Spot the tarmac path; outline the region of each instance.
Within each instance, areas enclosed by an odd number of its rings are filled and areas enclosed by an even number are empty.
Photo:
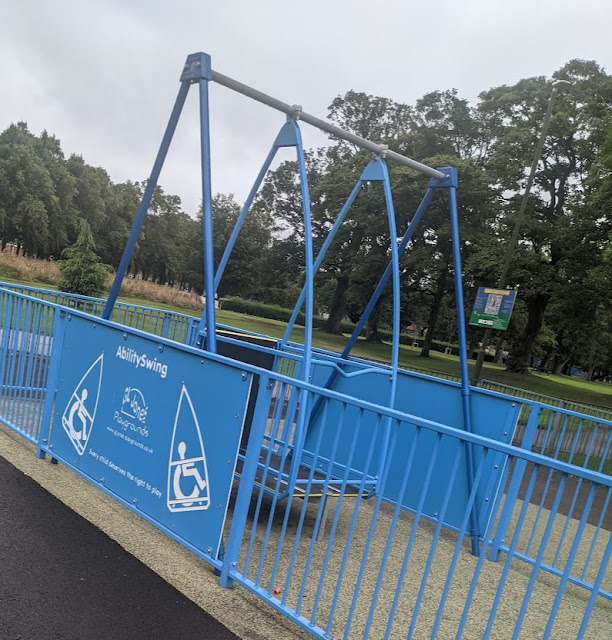
[[[234,640],[238,637],[173,587],[96,527],[72,510],[0,456],[0,640],[196,640]]]

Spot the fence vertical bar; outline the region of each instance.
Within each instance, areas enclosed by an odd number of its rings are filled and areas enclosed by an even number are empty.
[[[515,629],[512,638],[517,640],[529,604],[532,591],[539,573],[546,548],[558,510],[565,486],[567,475],[563,474],[557,489],[555,497],[542,538],[538,552],[534,561],[533,567],[518,616],[515,625]]]
[[[6,373],[7,363],[9,356],[9,341],[12,333],[11,328],[11,320],[13,313],[13,297],[7,294],[2,308],[3,314],[2,337],[0,345],[0,405],[3,409],[6,399],[6,394],[4,390],[6,386]]]
[[[499,557],[499,551],[503,540],[506,534],[518,495],[526,467],[527,462],[521,458],[516,458],[511,480],[508,489],[504,505],[497,527],[497,531],[491,546],[489,556],[489,560],[496,562]],[[521,448],[530,450],[536,433],[542,411],[542,406],[536,403],[532,406],[526,429],[523,438]]]
[[[585,504],[583,508],[583,512],[576,532],[572,546],[565,564],[565,567],[550,614],[546,628],[544,631],[543,640],[545,640],[550,637],[560,603],[571,571],[583,532],[590,510],[592,506],[596,488],[596,484],[592,484]]]
[[[606,572],[612,551],[612,534],[609,534],[608,541],[600,566],[596,579],[593,585],[592,592],[586,607],[582,622],[577,635],[577,640],[581,640],[584,636],[588,623]]]
[[[37,450],[37,455],[40,459],[45,457],[45,451],[51,423],[56,389],[59,377],[59,373],[63,348],[63,341],[65,325],[65,312],[55,308],[53,327],[53,343],[49,368],[49,373],[46,380],[46,390],[41,421]]]
[[[269,373],[263,372],[260,376],[260,385],[248,443],[232,520],[220,576],[219,584],[226,589],[232,586],[230,571],[236,566],[251,499],[260,452],[260,448],[264,433],[272,392]]]
[[[27,402],[24,403],[23,422],[27,431],[32,435],[37,435],[38,431],[36,425],[32,420],[32,409],[36,392],[34,386],[34,378],[38,361],[38,344],[40,337],[37,327],[40,305],[31,301],[31,320],[29,326],[29,331],[32,337],[28,340],[29,354],[26,377],[25,376],[24,385],[26,392]]]

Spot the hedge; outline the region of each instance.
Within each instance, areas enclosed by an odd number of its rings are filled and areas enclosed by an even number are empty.
[[[220,304],[221,309],[253,316],[272,319],[288,323],[293,311],[279,306],[246,300],[238,297],[227,299],[221,299]],[[417,343],[418,349],[422,347],[424,339],[415,337],[405,333],[400,333],[400,344],[409,345]],[[431,346],[432,350],[443,353],[449,347],[448,343],[434,340]],[[385,329],[379,329],[378,333],[381,340],[388,342],[392,342],[392,331]],[[313,316],[313,328],[324,329],[327,320],[319,316]],[[342,321],[341,328],[343,333],[352,333],[356,325],[347,321]],[[305,313],[299,312],[296,323],[303,326],[305,322]],[[452,355],[459,356],[459,348],[457,344],[450,345]],[[484,358],[490,362],[494,358],[488,355]]]
[[[285,322],[289,321],[293,311],[279,306],[245,300],[238,297],[227,299],[222,299],[219,306],[224,310],[232,311],[258,317],[267,318]],[[326,323],[326,319],[319,316],[313,316],[313,327],[323,329]],[[344,321],[341,326],[343,332],[352,332],[355,326],[350,323]],[[296,323],[303,326],[305,322],[305,314],[301,311],[297,317]]]

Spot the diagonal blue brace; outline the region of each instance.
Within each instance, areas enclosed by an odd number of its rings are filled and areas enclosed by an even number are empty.
[[[181,85],[165,132],[156,158],[132,226],[130,234],[119,265],[106,303],[102,313],[102,318],[109,319],[119,293],[120,288],[128,268],[148,210],[153,194],[181,113],[191,84],[181,78]]]
[[[389,263],[372,296],[343,351],[340,357],[343,359],[347,359],[351,351],[381,295],[392,274],[393,265]],[[399,255],[402,255],[422,218],[434,194],[434,189],[430,186],[427,191],[416,212],[398,247]],[[333,371],[323,388],[331,389],[339,374],[337,371]],[[312,416],[316,416],[315,411]]]
[[[256,195],[279,148],[285,147],[298,146],[299,142],[297,132],[299,131],[294,121],[289,119],[281,128],[259,172],[237,219],[216,272],[214,280],[214,291],[217,292],[221,280],[242,227]],[[197,342],[202,343],[206,330],[205,309],[198,325],[198,330],[195,338]]]
[[[333,240],[349,210],[364,184],[369,181],[384,180],[384,175],[380,158],[376,157],[367,165],[339,213],[322,246],[317,256],[314,266],[314,272],[317,273]],[[303,305],[306,295],[306,287],[304,286],[294,308],[281,342],[282,347],[287,344],[292,330]]]
[[[215,275],[215,292],[216,292],[244,222],[255,197],[276,154],[280,147],[298,146],[295,123],[288,121],[282,127],[277,135],[276,139],[261,168],[250,191],[238,217],[231,235]]]
[[[213,244],[210,163],[210,147],[208,97],[208,83],[212,78],[211,60],[209,55],[202,53],[195,53],[187,57],[180,79],[181,85],[165,132],[140,204],[114,280],[102,314],[103,319],[109,319],[118,296],[121,284],[126,274],[163,166],[191,84],[198,83],[200,98],[200,121],[204,239],[204,269],[206,297],[206,325],[211,329],[207,349],[216,352],[215,327]]]

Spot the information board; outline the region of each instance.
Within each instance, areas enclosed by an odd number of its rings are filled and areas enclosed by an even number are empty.
[[[215,557],[218,551],[232,483],[252,377],[240,369],[208,359],[204,354],[194,354],[178,345],[174,347],[123,329],[119,329],[79,316],[66,318],[57,395],[49,443],[50,452],[128,503],[137,511],[176,537]]]
[[[492,329],[505,330],[507,329],[516,297],[516,290],[506,289],[496,289],[484,287],[479,287],[478,291],[471,315],[469,324],[475,326],[484,326]]]

